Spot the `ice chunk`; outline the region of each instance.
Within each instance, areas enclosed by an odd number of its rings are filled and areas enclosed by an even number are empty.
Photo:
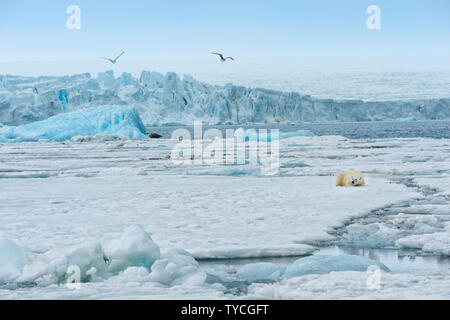
[[[80,268],[81,276],[81,281],[84,282],[93,281],[104,278],[108,276],[108,267],[105,261],[103,250],[101,244],[97,242],[87,244],[83,245],[70,252],[70,254],[66,255],[66,261],[63,272],[67,275],[67,271],[70,266],[76,266]]]
[[[64,282],[71,274],[69,267],[74,266],[80,271],[80,282],[91,282],[102,281],[120,273],[130,267],[141,267],[150,270],[153,262],[160,257],[159,247],[154,243],[149,235],[140,226],[131,226],[124,231],[120,238],[110,241],[106,246],[102,246],[99,242],[91,242],[72,249],[67,253],[62,252],[60,248],[55,248],[43,254],[35,255],[30,263],[24,266],[22,276],[15,281],[20,282],[33,282],[43,286]],[[127,274],[132,273],[132,269],[129,270]]]
[[[130,283],[132,282],[141,283],[150,281],[149,276],[151,275],[150,274],[147,268],[143,267],[129,267],[126,269],[117,276],[110,279],[114,279],[114,281],[119,281],[123,283]]]
[[[0,128],[0,142],[35,141],[43,140],[52,141],[61,141],[68,140],[74,137],[79,136],[111,135],[130,138],[147,139],[145,128],[141,120],[137,109],[131,106],[101,106],[103,107],[88,108],[68,113],[64,113],[50,118],[46,120],[16,127],[6,127]]]
[[[57,283],[63,283],[75,272],[79,271],[80,282],[100,281],[110,276],[107,265],[104,258],[103,248],[99,242],[90,242],[71,249],[66,253],[62,252],[61,248],[52,249],[42,254],[33,255],[31,261],[24,266],[22,275],[15,282],[32,282],[42,286],[51,285]],[[75,267],[77,271],[72,270],[68,267]]]
[[[350,255],[339,255],[335,256],[323,255],[314,255],[312,256],[298,259],[293,264],[288,267],[283,275],[283,278],[291,278],[311,274],[326,274],[331,272],[346,271],[358,271],[365,272],[371,266],[376,266],[385,271],[390,271],[387,267],[381,263],[362,256]]]
[[[284,268],[276,264],[264,262],[260,263],[248,264],[239,269],[237,273],[237,277],[253,282],[259,280],[271,280],[278,281],[284,272]]]
[[[398,121],[409,122],[413,121],[417,121],[417,118],[415,117],[407,117],[409,118],[404,118],[398,119]]]
[[[396,241],[397,247],[411,249],[421,249],[423,252],[438,255],[450,256],[450,222],[446,222],[445,232],[436,232],[428,234],[412,235],[402,238]]]
[[[151,281],[159,282],[166,285],[175,285],[188,282],[192,284],[195,283],[203,283],[207,276],[202,272],[198,270],[198,262],[187,252],[183,250],[175,250],[170,250],[161,255],[161,257],[152,265],[150,277]]]
[[[106,257],[110,263],[109,270],[114,273],[117,273],[124,270],[129,267],[133,266],[151,268],[153,263],[160,257],[160,251],[158,246],[153,241],[150,235],[138,226],[132,226],[127,228],[119,239],[112,240],[109,244],[105,246],[104,252]]]
[[[5,283],[12,282],[21,275],[23,268],[25,264],[25,257],[24,253],[21,248],[12,241],[8,239],[0,239],[0,283]]]
[[[255,141],[270,142],[276,140],[285,139],[293,137],[306,136],[308,137],[315,136],[315,134],[308,130],[301,130],[290,132],[281,132],[275,133],[266,130],[262,131],[257,131],[253,129],[248,130],[242,129],[244,128],[240,128],[235,131],[235,136],[238,140],[243,141]]]

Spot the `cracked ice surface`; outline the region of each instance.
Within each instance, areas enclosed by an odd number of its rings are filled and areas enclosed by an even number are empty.
[[[279,176],[263,176],[256,167],[208,165],[176,166],[167,158],[176,142],[169,140],[92,139],[85,142],[0,144],[0,232],[3,238],[15,241],[11,251],[24,252],[25,258],[11,270],[20,272],[24,264],[38,268],[37,262],[43,257],[65,257],[81,244],[96,243],[105,248],[121,236],[128,227],[140,224],[167,258],[156,266],[160,279],[172,279],[168,270],[195,270],[195,266],[187,255],[168,256],[167,252],[178,248],[186,250],[196,258],[226,258],[301,255],[311,253],[318,246],[340,240],[336,230],[349,224],[349,239],[366,238],[375,232],[388,240],[391,245],[414,247],[425,252],[431,248],[433,253],[446,254],[449,221],[448,176],[450,169],[449,140],[408,139],[351,140],[341,137],[293,137],[280,141],[281,167]],[[224,297],[222,291],[209,286],[199,286],[200,278],[175,288],[150,280],[153,273],[128,263],[131,267],[103,281],[83,284],[86,291],[70,293],[58,284],[13,290],[0,290],[0,297],[34,297],[111,298],[115,297],[180,298],[189,291],[191,298]],[[341,272],[328,275],[306,275],[271,285],[255,285],[249,289],[248,297],[291,298],[311,297],[315,287],[320,285],[323,291],[318,297],[336,298],[335,293],[344,290],[343,296],[379,298],[381,293],[363,291],[366,273]],[[448,281],[448,276],[424,276],[387,274],[386,297],[427,297],[419,292],[421,284],[434,287],[434,296],[445,297],[442,281]],[[348,169],[361,170],[366,176],[367,187],[362,188],[335,188],[335,174]],[[386,218],[370,217],[370,213],[387,207]],[[292,288],[299,283],[306,283],[308,297]],[[114,288],[119,293],[108,295],[99,293]],[[427,239],[433,240],[433,246],[420,246]],[[421,194],[419,187],[437,189]],[[359,295],[349,292],[358,285]],[[349,280],[352,284],[347,289],[343,287]],[[416,184],[415,188],[407,187],[408,183]],[[335,280],[326,283],[333,274]]]

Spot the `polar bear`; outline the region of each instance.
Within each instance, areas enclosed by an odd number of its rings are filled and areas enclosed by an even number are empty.
[[[365,186],[365,182],[363,174],[359,172],[355,171],[348,171],[340,173],[336,180],[336,186],[342,186],[346,187],[353,186],[355,187],[360,186]]]

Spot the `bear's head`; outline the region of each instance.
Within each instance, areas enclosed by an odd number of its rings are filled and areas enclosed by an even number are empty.
[[[351,182],[352,186],[361,186],[363,183],[363,178],[361,177],[355,177],[351,176]]]

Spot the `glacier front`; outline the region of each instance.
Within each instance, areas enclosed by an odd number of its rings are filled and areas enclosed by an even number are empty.
[[[84,108],[105,105],[132,105],[137,107],[145,125],[150,126],[177,124],[192,125],[194,120],[201,120],[210,125],[225,124],[311,122],[362,121],[396,120],[401,119],[434,120],[450,119],[450,98],[400,101],[375,101],[318,99],[295,92],[286,92],[256,88],[249,88],[228,84],[224,86],[214,86],[196,81],[193,77],[186,75],[181,79],[176,73],[161,74],[154,72],[142,71],[139,80],[127,72],[116,78],[111,70],[100,74],[95,78],[88,73],[70,76],[56,77],[31,77],[0,75],[0,123],[7,125],[21,125],[46,119],[57,114]]]

